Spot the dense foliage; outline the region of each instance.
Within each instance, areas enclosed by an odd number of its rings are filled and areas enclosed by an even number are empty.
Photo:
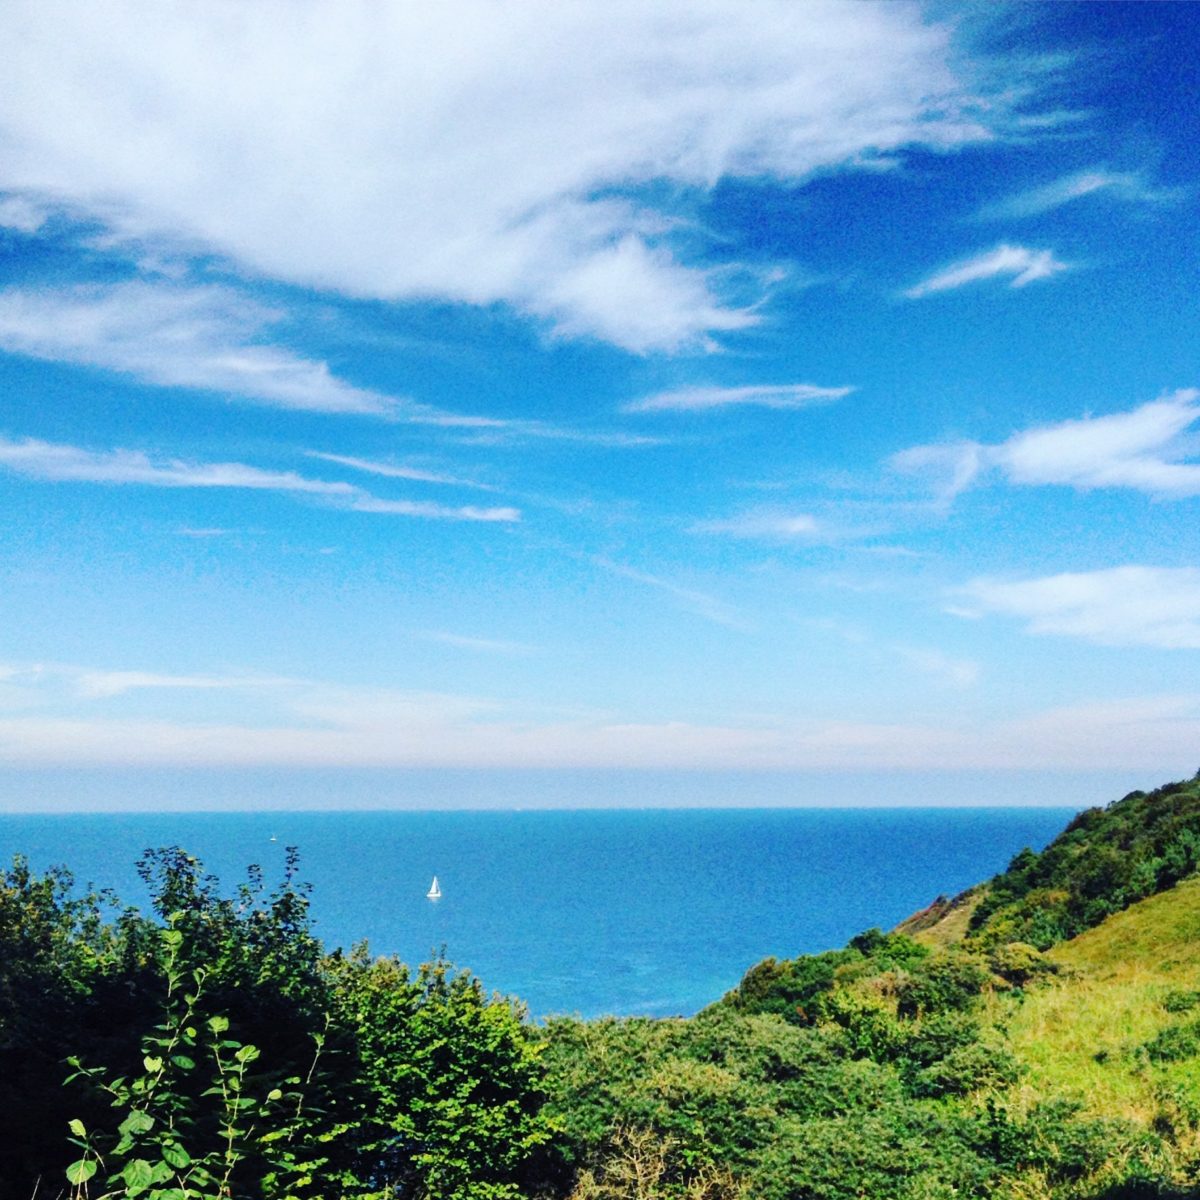
[[[1200,1068],[1200,970],[1153,997],[1160,1018],[1122,1050],[1131,1073],[1162,1080],[1150,1111],[1086,1111],[1078,1096],[1033,1088],[1008,1024],[1067,978],[1047,948],[1198,869],[1200,782],[1191,780],[1081,814],[1041,855],[1026,850],[981,891],[965,938],[939,939],[869,930],[835,952],[758,963],[728,995],[693,1019],[553,1020],[537,1028],[513,1002],[487,995],[478,980],[437,960],[415,971],[365,950],[327,953],[312,934],[292,851],[283,881],[270,892],[257,869],[227,898],[193,858],[176,848],[147,853],[140,866],[154,900],[149,914],[120,908],[112,896],[79,894],[62,870],[38,878],[19,858],[0,882],[0,1200],[58,1197],[464,1200],[936,1200],[957,1196],[1093,1199],[1200,1195],[1200,1092],[1176,1085]]]
[[[1092,808],[1080,813],[1056,839],[1039,854],[1027,849],[1016,856],[1007,870],[990,881],[986,893],[970,919],[973,938],[989,945],[1020,940],[1044,949],[1098,924],[1106,917],[1147,896],[1169,888],[1200,869],[1200,776],[1189,781],[1167,784],[1148,794],[1137,790],[1105,808]]]
[[[438,961],[414,973],[391,959],[372,960],[365,950],[327,956],[309,929],[307,892],[296,883],[294,853],[281,887],[268,895],[256,869],[232,898],[222,898],[194,858],[174,848],[147,854],[140,867],[155,896],[152,915],[115,911],[110,897],[75,897],[64,871],[37,879],[19,859],[0,885],[0,1106],[6,1126],[0,1145],[0,1198],[28,1200],[37,1184],[58,1196],[50,1180],[70,1181],[80,1194],[161,1197],[441,1197],[497,1200],[522,1195],[522,1183],[550,1130],[541,1108],[535,1047],[518,1007],[486,995],[478,981]]]

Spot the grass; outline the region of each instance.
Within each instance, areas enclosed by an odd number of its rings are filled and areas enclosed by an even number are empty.
[[[1195,1058],[1169,1063],[1152,1063],[1141,1048],[1164,1029],[1200,1019],[1200,1007],[1172,1014],[1162,1003],[1173,992],[1200,991],[1200,877],[1195,877],[1172,889],[1149,898],[1108,919],[1103,924],[1049,951],[1064,973],[1050,984],[1030,990],[1018,1003],[997,996],[992,1013],[1007,1027],[1014,1049],[1028,1070],[1011,1099],[1026,1103],[1035,1093],[1076,1097],[1096,1116],[1121,1116],[1145,1125],[1177,1122],[1178,1114],[1189,1109],[1200,1115],[1200,1061]]]
[[[949,900],[940,898],[927,908],[906,919],[896,927],[896,932],[906,933],[915,940],[936,950],[960,942],[966,936],[970,919],[987,889],[981,884]]]

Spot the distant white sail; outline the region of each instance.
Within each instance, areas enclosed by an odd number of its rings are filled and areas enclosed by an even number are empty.
[[[434,900],[441,898],[442,893],[436,875],[433,878],[431,886],[427,894],[427,898]]]

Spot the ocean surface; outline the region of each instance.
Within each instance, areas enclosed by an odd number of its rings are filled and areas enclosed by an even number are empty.
[[[757,960],[836,948],[867,927],[888,928],[941,894],[952,894],[1001,870],[1025,846],[1040,848],[1061,830],[1074,811],[1060,808],[942,809],[752,809],[400,812],[0,815],[0,862],[23,853],[37,870],[65,864],[81,883],[114,888],[123,901],[144,905],[146,897],[134,864],[145,848],[178,844],[201,859],[230,893],[252,862],[262,866],[269,886],[281,878],[286,845],[299,847],[301,879],[311,882],[315,930],[329,948],[368,939],[371,949],[417,963],[442,945],[453,962],[476,973],[488,988],[521,997],[535,1018],[555,1013],[689,1015],[718,998]],[[444,893],[438,902],[424,896],[435,873]]]

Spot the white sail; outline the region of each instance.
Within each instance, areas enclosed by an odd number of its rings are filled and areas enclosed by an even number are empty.
[[[435,900],[440,898],[442,894],[436,875],[433,878],[431,886],[427,894],[427,898]]]

